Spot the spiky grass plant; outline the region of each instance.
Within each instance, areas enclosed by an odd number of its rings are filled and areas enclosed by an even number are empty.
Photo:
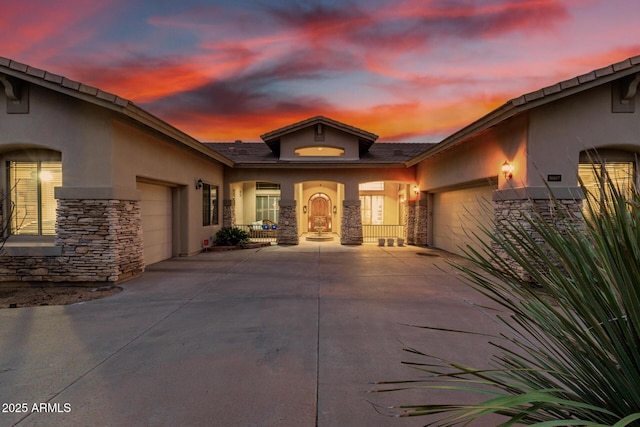
[[[398,407],[402,416],[436,415],[427,425],[450,426],[466,424],[490,414],[505,416],[503,425],[570,426],[623,426],[640,425],[640,196],[636,190],[629,199],[605,176],[606,188],[599,202],[586,201],[586,221],[572,219],[559,201],[551,201],[555,214],[552,221],[540,213],[524,215],[527,220],[494,230],[484,230],[490,241],[479,251],[467,248],[466,255],[471,264],[454,263],[469,285],[498,304],[508,315],[496,317],[508,332],[492,341],[495,350],[490,369],[478,369],[411,349],[406,351],[428,358],[425,363],[406,363],[428,375],[425,379],[387,386],[386,391],[408,388],[451,389],[476,392],[482,402],[474,404],[434,403]],[[518,272],[512,268],[514,262],[523,270]]]

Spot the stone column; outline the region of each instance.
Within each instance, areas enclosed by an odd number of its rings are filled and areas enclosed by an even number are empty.
[[[416,245],[416,201],[408,201],[407,207],[405,215],[405,237],[407,244],[412,245]]]
[[[222,227],[233,227],[236,225],[235,214],[235,199],[223,199],[223,220]]]
[[[428,204],[426,194],[422,194],[422,196],[416,203],[416,211],[415,244],[418,245],[424,246],[428,245],[428,221],[429,217],[428,212]]]
[[[65,264],[65,272],[54,280],[81,282],[103,281],[116,282],[141,274],[144,270],[144,261],[140,205],[140,201],[110,200],[96,200],[58,199],[56,246],[62,246],[62,255],[56,260]]]
[[[297,245],[299,242],[297,225],[296,204],[296,200],[283,200],[281,199],[279,204],[280,208],[279,214],[277,236],[277,244],[290,245]]]
[[[341,229],[341,244],[346,245],[357,245],[362,244],[363,240],[362,220],[361,211],[361,203],[359,199],[355,200],[344,200],[343,203],[342,222]]]

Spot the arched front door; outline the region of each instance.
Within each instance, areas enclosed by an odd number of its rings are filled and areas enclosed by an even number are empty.
[[[310,197],[308,205],[309,205],[308,230],[310,232],[332,232],[331,199],[325,193],[316,193]]]

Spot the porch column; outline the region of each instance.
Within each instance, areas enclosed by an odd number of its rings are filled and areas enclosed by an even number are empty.
[[[363,240],[362,220],[361,213],[361,203],[359,199],[354,200],[344,200],[343,203],[342,222],[341,227],[341,244],[346,245],[357,245],[362,244]]]
[[[418,245],[424,246],[428,245],[428,208],[427,193],[420,193],[420,199],[416,201],[416,204],[415,211],[416,209],[415,244]]]
[[[406,224],[405,231],[405,237],[407,244],[412,245],[416,244],[416,200],[410,200],[407,205],[405,223]]]
[[[235,214],[235,199],[223,199],[223,227],[233,227],[236,225]]]
[[[296,200],[291,199],[287,200],[281,199],[279,203],[280,209],[279,214],[277,234],[277,244],[290,245],[296,245],[299,243],[297,223],[297,217]]]

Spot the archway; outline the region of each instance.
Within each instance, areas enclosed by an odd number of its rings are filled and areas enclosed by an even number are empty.
[[[308,230],[311,232],[315,231],[332,232],[332,224],[331,205],[332,205],[330,197],[324,193],[315,193],[310,198],[308,203],[309,209]]]

